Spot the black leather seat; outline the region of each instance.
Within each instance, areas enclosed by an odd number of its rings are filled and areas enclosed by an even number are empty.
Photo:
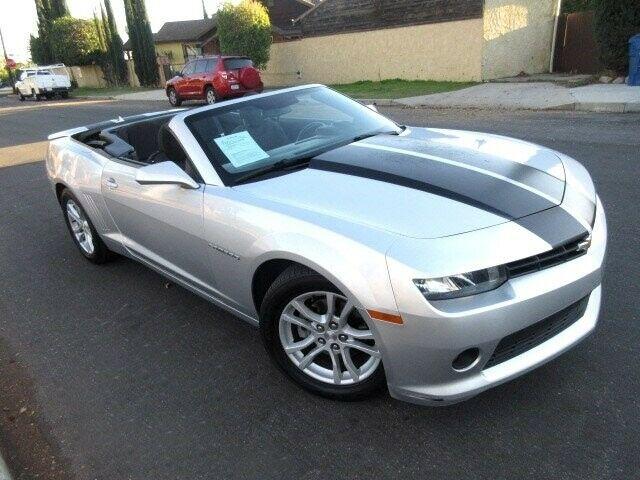
[[[158,163],[168,161],[174,162],[178,166],[195,180],[199,182],[199,175],[195,170],[186,153],[171,131],[166,123],[161,126],[157,136],[158,151],[149,157],[148,163]]]
[[[143,162],[147,163],[150,157],[157,151],[159,147],[157,142],[159,137],[159,131],[163,125],[166,125],[170,119],[166,118],[159,118],[161,119],[143,121],[122,127],[116,131],[117,135],[134,148],[137,160]]]

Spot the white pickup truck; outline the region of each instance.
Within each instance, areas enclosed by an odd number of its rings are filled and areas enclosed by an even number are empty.
[[[16,86],[19,98],[22,102],[28,97],[38,100],[44,97],[48,99],[58,94],[63,98],[67,98],[71,87],[71,82],[64,63],[54,65],[25,68],[22,72]]]

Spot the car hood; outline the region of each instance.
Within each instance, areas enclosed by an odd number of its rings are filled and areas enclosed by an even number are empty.
[[[419,238],[437,238],[475,230],[522,218],[554,207],[562,203],[565,187],[565,171],[561,159],[551,150],[525,142],[498,136],[471,132],[436,129],[410,128],[401,135],[380,135],[327,152],[312,159],[310,168],[235,187],[247,194],[309,212],[325,215],[405,236]]]

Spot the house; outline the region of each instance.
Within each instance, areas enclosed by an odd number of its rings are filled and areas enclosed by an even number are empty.
[[[451,81],[481,81],[525,73],[541,73],[549,70],[554,30],[560,0],[324,0],[300,15],[289,29],[297,34],[272,45],[270,61],[263,78],[268,86],[318,82],[327,84],[346,83],[362,80],[378,80],[394,78]]]
[[[217,27],[216,16],[206,19],[166,22],[154,36],[154,43],[158,57],[165,60],[165,62],[175,66],[183,65],[189,60],[198,56],[219,53],[220,51],[217,35]],[[131,51],[130,43],[128,40],[124,46],[125,51]]]

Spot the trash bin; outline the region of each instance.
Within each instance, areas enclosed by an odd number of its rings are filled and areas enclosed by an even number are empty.
[[[631,86],[640,86],[640,34],[639,34],[632,37],[629,42],[629,77],[628,84]]]

